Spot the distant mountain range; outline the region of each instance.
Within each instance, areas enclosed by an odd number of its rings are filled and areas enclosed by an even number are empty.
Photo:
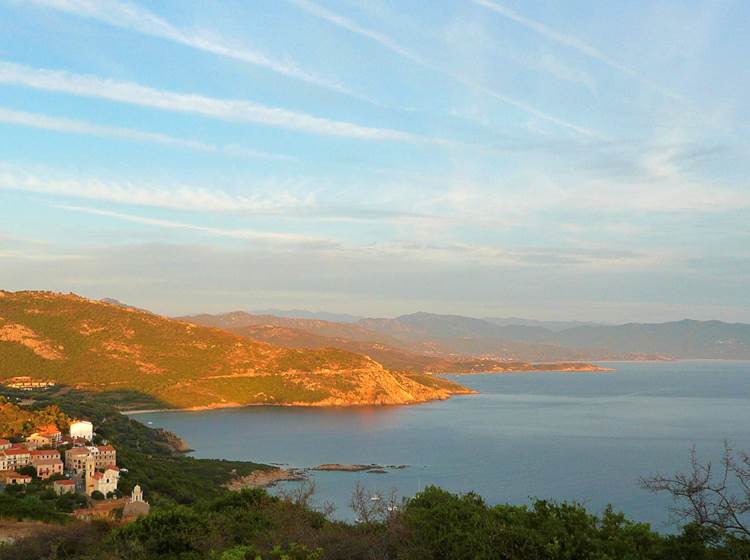
[[[356,323],[364,317],[349,314],[337,313],[331,313],[323,311],[319,311],[315,312],[307,310],[296,309],[288,310],[270,308],[268,309],[253,310],[251,313],[255,315],[270,315],[287,318],[315,319],[332,322],[351,323]]]
[[[439,315],[427,313],[416,313],[387,320],[366,320],[358,323],[384,334],[407,333],[411,339],[433,338],[457,351],[471,349],[473,353],[493,355],[497,352],[514,352],[511,342],[537,346],[538,349],[517,347],[519,353],[548,351],[550,346],[574,351],[581,359],[593,359],[637,357],[667,357],[687,359],[704,358],[750,359],[750,324],[687,320],[654,324],[631,323],[622,325],[591,324],[561,328],[546,328],[541,326],[497,324],[491,321],[451,315]]]
[[[604,323],[577,321],[546,321],[520,318],[516,317],[485,317],[484,320],[490,323],[501,326],[509,326],[514,325],[518,326],[541,327],[553,331],[559,331],[571,328],[583,326],[602,326],[606,324]]]
[[[258,315],[240,311],[216,315],[205,314],[181,317],[176,319],[200,325],[214,327],[254,340],[267,342],[280,347],[314,349],[334,348],[365,355],[391,370],[417,372],[444,373],[461,373],[545,370],[549,369],[591,371],[598,368],[585,363],[534,364],[519,360],[495,359],[468,354],[460,355],[437,347],[428,340],[419,341],[380,332],[368,328],[363,320],[359,323],[339,323],[314,319],[279,317],[271,315]]]
[[[687,320],[653,324],[635,323],[620,325],[579,322],[543,321],[509,318],[476,318],[420,312],[393,318],[363,318],[355,322],[333,322],[317,318],[285,317],[234,312],[220,315],[200,315],[181,319],[231,330],[245,336],[291,345],[295,347],[341,347],[369,355],[385,364],[391,359],[403,363],[405,359],[427,362],[424,358],[474,359],[516,361],[686,359],[707,358],[750,359],[750,324]]]

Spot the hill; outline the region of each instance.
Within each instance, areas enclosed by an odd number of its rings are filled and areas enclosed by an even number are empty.
[[[343,350],[331,348],[316,350],[281,348],[267,343],[257,342],[217,329],[190,324],[121,305],[89,300],[75,295],[44,292],[0,292],[0,380],[20,376],[28,376],[91,391],[124,393],[137,390],[169,407],[211,407],[256,404],[334,405],[405,404],[448,398],[452,393],[470,392],[458,384],[426,375],[391,372],[370,358]]]
[[[470,351],[458,355],[441,347],[430,339],[416,340],[401,339],[369,329],[362,325],[346,324],[317,320],[259,315],[238,311],[216,315],[205,314],[183,317],[179,319],[197,324],[221,328],[238,335],[284,347],[313,349],[336,348],[366,355],[391,370],[427,373],[464,373],[532,371],[538,370],[585,371],[595,371],[602,368],[584,363],[536,364],[515,360],[501,360],[472,355]],[[569,352],[563,359],[572,359]]]

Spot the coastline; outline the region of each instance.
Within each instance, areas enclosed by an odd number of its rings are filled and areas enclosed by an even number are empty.
[[[549,368],[537,367],[525,369],[518,368],[516,369],[501,369],[489,371],[478,371],[448,372],[433,373],[430,375],[453,375],[457,376],[470,375],[489,375],[533,373],[608,373],[616,371],[616,369],[603,366],[598,366],[587,363],[584,367],[577,367],[573,365],[565,367]],[[562,365],[554,362],[549,365]],[[540,366],[545,364],[535,364]]]
[[[124,410],[119,411],[125,415],[132,415],[167,412],[196,412],[235,408],[256,407],[264,407],[337,408],[368,407],[373,406],[412,406],[440,400],[447,400],[455,396],[479,394],[479,392],[472,389],[449,393],[443,397],[421,400],[405,403],[352,402],[348,403],[336,402],[337,399],[314,402],[266,403],[239,403],[235,402],[217,403],[187,407],[148,409]],[[426,373],[426,375],[437,376],[503,375],[534,373],[609,373],[617,371],[613,368],[608,368],[601,366],[590,366],[586,368],[569,367],[571,368],[549,369],[538,368],[532,369],[513,369],[492,371],[464,372],[448,372]]]
[[[480,392],[467,388],[466,390],[453,392],[441,397],[404,403],[353,402],[347,403],[339,402],[337,398],[314,402],[266,403],[259,402],[249,403],[228,402],[224,403],[214,403],[189,407],[123,410],[119,411],[125,415],[132,415],[169,412],[196,412],[235,408],[262,407],[340,408],[379,406],[409,406],[422,404],[439,400],[446,400],[456,396],[478,394]],[[617,369],[600,366],[585,362],[580,363],[586,367],[576,367],[575,362],[549,362],[549,365],[567,365],[567,367],[545,369],[541,367],[537,367],[529,369],[507,369],[491,371],[463,372],[429,372],[424,375],[437,376],[505,375],[545,373],[612,373]],[[543,366],[546,363],[539,363],[534,366]]]
[[[380,407],[396,407],[420,405],[436,401],[447,400],[453,396],[479,394],[479,391],[468,390],[467,391],[457,392],[443,398],[439,398],[416,401],[408,403],[381,403],[373,402],[367,403],[333,404],[329,402],[322,401],[314,403],[297,402],[287,403],[249,403],[245,404],[235,403],[220,403],[190,407],[132,410],[120,410],[119,412],[124,415],[133,415],[168,412],[196,412],[236,408],[259,407],[312,408],[337,408]]]

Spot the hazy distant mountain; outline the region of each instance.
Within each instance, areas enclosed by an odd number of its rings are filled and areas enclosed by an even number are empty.
[[[346,338],[355,341],[364,341],[377,342],[398,345],[404,342],[385,335],[377,333],[358,323],[336,322],[318,319],[283,317],[271,315],[262,315],[239,311],[235,311],[218,315],[204,314],[180,317],[176,319],[192,322],[198,324],[231,330],[253,326],[270,326],[301,330],[317,336]]]
[[[552,331],[539,327],[520,325],[511,325],[503,326],[494,324],[486,320],[454,315],[442,315],[423,312],[419,312],[401,316],[394,319],[365,319],[358,323],[371,330],[396,337],[403,337],[413,340],[423,340],[427,338],[443,339],[458,338],[473,338],[512,341],[535,342],[546,342]]]
[[[283,317],[234,312],[221,315],[205,315],[182,318],[193,322],[233,330],[253,326],[258,339],[283,344],[276,337],[292,339],[291,346],[318,347],[331,341],[309,339],[309,335],[339,339],[333,346],[376,356],[395,367],[397,363],[404,363],[402,352],[441,357],[470,357],[495,360],[547,361],[682,358],[709,358],[750,359],[750,325],[725,323],[718,321],[697,321],[687,320],[656,324],[633,323],[622,325],[558,321],[552,322],[517,319],[523,324],[514,324],[515,318],[495,318],[481,319],[462,316],[419,312],[392,318],[367,318],[354,322],[339,322],[308,318]],[[271,327],[295,329],[295,335],[260,328]]]
[[[617,352],[631,352],[662,353],[681,358],[711,358],[750,359],[750,325],[741,323],[726,323],[718,321],[683,320],[679,321],[655,324],[641,324],[635,323],[613,326],[587,326],[568,329],[555,334],[554,339],[556,343],[568,346],[590,346],[605,347]]]
[[[322,349],[335,348],[367,356],[390,370],[414,372],[442,372],[465,373],[495,371],[522,371],[547,369],[595,371],[595,366],[583,363],[559,363],[575,360],[581,357],[567,349],[553,348],[547,352],[541,351],[539,347],[523,352],[519,348],[527,349],[528,345],[521,343],[512,343],[513,349],[505,348],[493,357],[484,356],[470,348],[457,352],[450,343],[444,347],[436,340],[425,337],[421,340],[407,340],[371,330],[360,324],[336,323],[312,319],[304,319],[251,314],[242,311],[216,315],[205,314],[178,318],[195,324],[220,328],[237,335],[287,348]],[[516,357],[521,355],[542,356],[541,361],[558,363],[542,365],[532,363]],[[467,338],[462,340],[475,341],[480,339]]]
[[[571,328],[586,326],[604,326],[605,323],[590,322],[584,321],[548,321],[528,319],[513,317],[485,317],[484,320],[493,324],[501,326],[509,326],[514,325],[536,327],[541,327],[555,332]]]
[[[315,312],[307,310],[294,309],[290,310],[274,309],[270,309],[254,310],[250,313],[257,315],[272,315],[278,317],[296,318],[305,319],[315,319],[333,322],[348,323],[356,323],[363,317],[347,314],[333,313],[322,311]]]
[[[656,324],[643,324],[609,325],[593,324],[559,329],[528,325],[498,325],[491,321],[451,315],[440,315],[421,312],[390,319],[365,319],[359,323],[380,333],[417,341],[434,338],[439,345],[452,351],[477,355],[509,355],[521,359],[545,359],[534,352],[548,353],[556,347],[563,354],[551,359],[609,359],[631,357],[650,357],[750,359],[750,324],[687,320]],[[574,352],[574,356],[567,358],[563,349]],[[519,347],[517,342],[533,346]]]

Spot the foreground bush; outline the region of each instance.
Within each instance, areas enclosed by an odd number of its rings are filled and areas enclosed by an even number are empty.
[[[179,505],[157,508],[148,516],[118,528],[105,524],[73,524],[61,527],[39,539],[32,539],[0,549],[1,559],[174,560],[473,560],[750,560],[750,542],[726,533],[688,524],[679,535],[664,536],[651,530],[647,524],[631,522],[621,514],[608,510],[598,517],[576,504],[537,501],[530,506],[489,506],[477,494],[458,495],[430,486],[396,511],[385,511],[358,525],[334,521],[308,507],[305,501],[275,498],[260,490],[246,490],[188,506]]]

